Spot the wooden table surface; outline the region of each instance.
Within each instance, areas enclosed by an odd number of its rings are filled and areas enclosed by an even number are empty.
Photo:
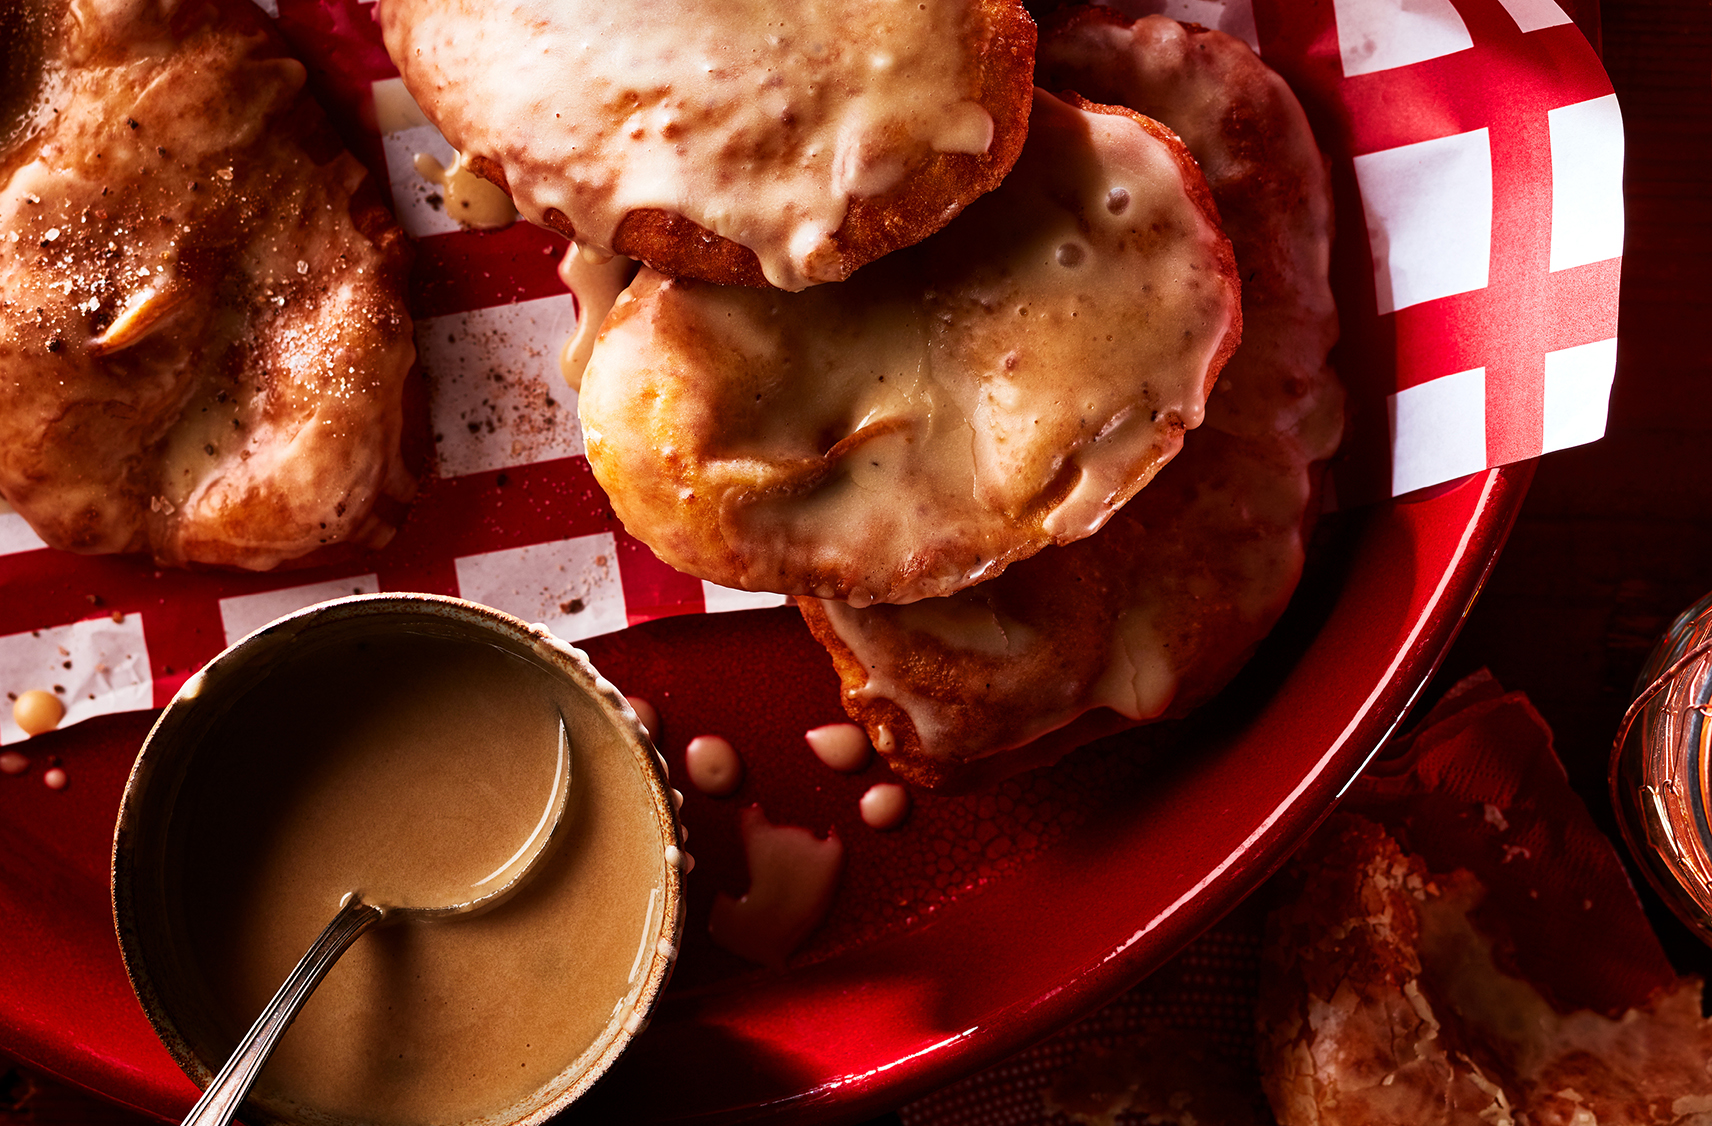
[[[1457,678],[1486,665],[1506,687],[1525,690],[1556,731],[1557,747],[1575,784],[1607,831],[1616,833],[1605,791],[1605,765],[1612,736],[1645,655],[1673,615],[1712,589],[1712,280],[1712,5],[1706,0],[1604,0],[1601,48],[1622,107],[1627,137],[1627,225],[1617,375],[1606,439],[1543,459],[1503,557],[1425,699],[1430,701]],[[0,1123],[128,1125],[149,1121],[16,1069],[0,1068]],[[1644,889],[1649,911],[1677,968],[1712,977],[1712,955]]]

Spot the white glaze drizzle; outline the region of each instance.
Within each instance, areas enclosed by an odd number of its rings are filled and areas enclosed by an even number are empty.
[[[430,153],[417,153],[413,159],[413,166],[422,178],[442,188],[445,211],[463,227],[478,230],[500,229],[512,224],[518,215],[512,202],[502,189],[478,176],[467,167],[461,153],[448,168]]]
[[[877,830],[886,831],[899,827],[908,816],[911,806],[910,794],[906,788],[896,783],[879,783],[869,788],[859,801],[859,810],[865,824]]]
[[[992,142],[993,120],[970,94],[974,75],[963,46],[968,6],[963,0],[723,0],[687,18],[676,0],[636,0],[620,5],[592,0],[519,0],[496,6],[471,0],[388,0],[379,14],[389,50],[408,85],[455,147],[499,163],[521,212],[539,224],[551,210],[569,217],[579,242],[610,252],[621,220],[632,210],[656,208],[681,215],[755,252],[770,283],[791,290],[844,276],[831,237],[842,225],[850,198],[881,195],[934,153],[983,153]]]
[[[936,236],[870,266],[842,285],[789,295],[737,287],[676,284],[646,269],[616,303],[591,357],[578,403],[590,460],[626,526],[672,565],[724,585],[840,599],[857,606],[938,596],[979,581],[1043,546],[1089,536],[1170,458],[1203,415],[1209,370],[1238,312],[1225,238],[1196,205],[1173,152],[1127,116],[1082,111],[1042,92],[1036,97],[1028,142],[1010,177]],[[1118,215],[1106,205],[1115,186],[1133,201]]]
[[[561,351],[560,360],[561,373],[571,388],[580,393],[583,375],[603,323],[619,295],[634,275],[636,264],[630,259],[587,250],[573,242],[567,249],[558,269],[560,279],[575,296],[578,307],[577,330]]]
[[[1105,101],[1143,105],[1181,133],[1203,165],[1246,278],[1256,273],[1276,279],[1244,294],[1244,339],[1206,406],[1205,426],[1167,473],[1199,483],[1190,496],[1153,516],[1147,528],[1184,545],[1190,556],[1167,563],[1139,556],[1130,564],[1132,583],[1106,637],[1086,640],[1107,647],[1105,668],[1065,708],[1052,704],[1007,714],[1006,742],[979,746],[978,755],[1008,750],[1063,726],[1091,708],[1105,706],[1133,720],[1156,719],[1169,710],[1187,676],[1199,675],[1195,629],[1210,620],[1256,638],[1283,608],[1303,564],[1302,520],[1310,497],[1310,464],[1334,453],[1342,427],[1342,392],[1325,361],[1337,327],[1328,280],[1330,201],[1325,168],[1304,116],[1286,86],[1237,42],[1219,34],[1193,37],[1176,21],[1150,16],[1132,27],[1093,20],[1042,44],[1041,65],[1052,81]],[[998,674],[1027,664],[1031,648],[1063,643],[1050,636],[1029,637],[1019,624],[998,616],[980,587],[949,598],[884,609],[884,620],[838,603],[823,603],[830,625],[868,674],[864,686],[846,691],[853,700],[889,699],[906,712],[926,753],[976,757],[960,744],[955,694],[929,695],[904,663],[921,638],[972,655],[985,678],[999,656]],[[1268,177],[1278,184],[1300,184],[1290,207],[1252,186]],[[1107,205],[1115,214],[1132,210],[1136,200],[1114,188]],[[997,699],[1018,699],[1018,681],[985,685]],[[1257,112],[1268,137],[1263,148],[1251,144]],[[1207,552],[1217,571],[1203,567],[1195,552]]]
[[[833,601],[823,604],[835,632],[868,673],[866,683],[845,693],[852,701],[889,700],[904,711],[923,747],[940,746],[957,728],[956,710],[940,697],[916,690],[910,678],[903,674],[888,639],[874,637],[862,609]],[[1023,653],[1041,641],[1040,632],[1012,619],[1002,617],[972,592],[884,609],[890,620],[886,632],[922,633],[951,648],[992,657]],[[1019,716],[1012,729],[1013,746],[1023,744],[1070,721],[1074,712],[1056,711]],[[884,755],[896,748],[896,736],[881,724],[873,744]],[[1012,691],[1012,686],[1000,684],[1000,692]]]

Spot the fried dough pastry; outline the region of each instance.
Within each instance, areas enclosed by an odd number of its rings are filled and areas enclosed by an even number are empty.
[[[1039,93],[1025,153],[1006,182],[934,238],[875,264],[844,284],[791,294],[672,280],[645,270],[607,315],[583,379],[579,404],[590,463],[626,527],[672,566],[727,586],[872,602],[906,602],[957,591],[1051,544],[1091,535],[1177,452],[1241,331],[1234,262],[1198,169],[1172,133],[1140,115]]]
[[[523,215],[594,250],[634,257],[669,275],[794,290],[847,277],[860,266],[939,230],[972,200],[998,185],[1018,156],[1027,130],[1036,29],[1019,0],[724,0],[687,10],[673,0],[518,0],[498,6],[479,0],[382,0],[379,13],[387,47],[411,93],[473,170],[509,191]]]
[[[1712,1023],[1700,1017],[1700,982],[1692,979],[1615,1019],[1587,1010],[1561,1014],[1530,984],[1499,969],[1491,940],[1475,930],[1469,918],[1485,891],[1468,872],[1436,877],[1371,821],[1341,813],[1320,830],[1290,866],[1294,894],[1269,920],[1257,1014],[1263,1082],[1281,1126],[1561,1126],[1699,1124],[1712,1112]]]
[[[967,789],[1051,761],[1092,739],[1133,724],[1183,714],[1224,687],[1281,614],[1299,579],[1321,463],[1335,451],[1342,432],[1342,391],[1325,358],[1336,336],[1336,316],[1328,281],[1331,204],[1325,164],[1299,105],[1281,79],[1237,40],[1156,16],[1130,24],[1104,9],[1082,9],[1042,38],[1041,71],[1044,80],[1146,109],[1177,131],[1201,161],[1243,275],[1243,339],[1207,404],[1205,425],[1189,436],[1183,452],[1093,538],[1043,552],[952,598],[862,609],[833,601],[798,600],[811,632],[829,649],[843,684],[845,706],[897,772],[920,785]]]
[[[409,497],[414,483],[400,460],[403,385],[415,351],[403,295],[408,249],[360,164],[344,150],[304,87],[306,72],[245,0],[50,0],[9,9],[0,136],[0,492],[52,546],[85,553],[151,550],[160,562],[266,569],[330,543],[378,544],[394,530],[376,503]]]

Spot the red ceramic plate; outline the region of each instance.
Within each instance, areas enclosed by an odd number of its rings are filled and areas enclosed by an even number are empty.
[[[862,826],[855,801],[887,771],[877,763],[855,777],[831,773],[805,749],[803,730],[842,718],[833,670],[792,610],[667,619],[585,644],[608,678],[660,707],[666,757],[679,768],[687,740],[703,732],[729,736],[749,763],[744,787],[728,800],[690,794],[683,813],[698,864],[689,886],[689,933],[676,976],[650,1031],[569,1117],[581,1121],[732,1121],[770,1114],[798,1121],[860,1120],[995,1061],[1090,1010],[1144,976],[1253,889],[1328,811],[1431,676],[1501,547],[1533,472],[1523,461],[1422,494],[1344,512],[1322,524],[1305,583],[1284,620],[1234,685],[1189,720],[1118,736],[990,791],[960,798],[921,794],[904,828],[881,835]],[[121,788],[153,713],[105,717],[31,741],[32,773],[0,782],[0,1048],[43,1071],[162,1117],[181,1117],[196,1096],[152,1034],[124,976],[108,909],[108,851]],[[1547,109],[1512,112],[1522,94],[1553,107],[1610,93],[1591,53],[1570,27],[1523,32],[1501,5],[1458,1],[1481,47],[1392,72],[1344,77],[1330,7],[1260,5],[1260,18],[1331,151],[1361,153],[1486,125],[1508,129],[1524,117],[1537,141]],[[831,915],[786,970],[760,970],[711,945],[704,928],[715,895],[747,887],[737,818],[753,802],[775,820],[840,834],[847,865]],[[1350,371],[1379,370],[1425,335],[1457,347],[1433,353],[1434,374],[1480,364],[1488,330],[1534,351],[1615,335],[1615,263],[1553,273],[1553,304],[1424,303],[1408,323],[1345,316]],[[342,104],[361,105],[367,80],[391,73],[362,4],[290,0],[280,21]],[[1493,279],[1522,277],[1507,262],[1546,263],[1551,219],[1535,191],[1496,195]],[[1373,309],[1371,263],[1359,239],[1344,238],[1335,268],[1344,309]],[[1350,459],[1383,444],[1386,385],[1352,390]],[[478,484],[442,488],[466,521],[545,517],[524,510],[583,484],[478,508]],[[532,262],[536,282],[557,286],[522,229],[495,236],[495,261]],[[1343,231],[1364,229],[1352,166],[1340,158],[1333,171]],[[72,785],[55,794],[38,781],[47,754],[61,757]],[[512,272],[463,271],[492,281],[489,301],[511,299]],[[159,590],[188,591],[207,577],[170,575]],[[1493,427],[1497,449],[1514,447],[1515,428]],[[42,553],[31,565],[59,573],[64,560]],[[1527,148],[1543,178],[1549,152]],[[1594,335],[1558,341],[1559,328]]]
[[[731,1121],[769,1113],[800,1121],[860,1120],[995,1061],[1095,1007],[1141,978],[1250,892],[1318,821],[1404,713],[1448,646],[1503,542],[1532,474],[1532,462],[1484,472],[1427,495],[1344,513],[1323,523],[1308,578],[1284,621],[1237,683],[1190,720],[1109,740],[992,791],[965,797],[922,796],[904,829],[883,835],[862,827],[854,800],[886,771],[876,764],[859,776],[833,775],[805,750],[801,731],[839,718],[836,679],[792,610],[661,621],[588,643],[591,655],[613,681],[659,705],[674,768],[694,734],[725,733],[745,754],[750,774],[733,799],[690,796],[685,813],[698,866],[692,879],[690,940],[655,1024],[571,1117],[591,1121]],[[57,794],[21,778],[0,786],[0,1048],[43,1071],[161,1117],[180,1117],[196,1096],[147,1026],[123,973],[107,905],[109,838],[123,780],[154,713],[95,719],[29,744],[38,772],[47,753],[62,758],[73,785]],[[746,883],[736,815],[755,801],[774,819],[838,832],[847,845],[847,870],[833,914],[786,971],[759,970],[705,940],[705,916],[716,892],[741,893]]]

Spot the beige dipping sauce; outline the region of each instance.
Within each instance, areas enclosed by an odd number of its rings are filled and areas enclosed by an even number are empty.
[[[480,915],[383,927],[363,936],[335,966],[283,1039],[252,1097],[277,1112],[308,1111],[377,1123],[450,1122],[492,1115],[533,1094],[615,1033],[646,975],[665,861],[647,789],[628,750],[590,702],[528,662],[494,647],[422,634],[323,645],[313,659],[277,668],[214,726],[205,745],[241,744],[245,754],[209,756],[192,767],[174,814],[173,836],[185,843],[182,895],[188,951],[203,968],[217,1031],[199,1048],[223,1059],[351,889],[374,903],[436,905],[467,901],[483,893],[476,883],[503,866],[534,831],[551,796],[561,710],[571,736],[572,790],[554,851],[515,897]]]

